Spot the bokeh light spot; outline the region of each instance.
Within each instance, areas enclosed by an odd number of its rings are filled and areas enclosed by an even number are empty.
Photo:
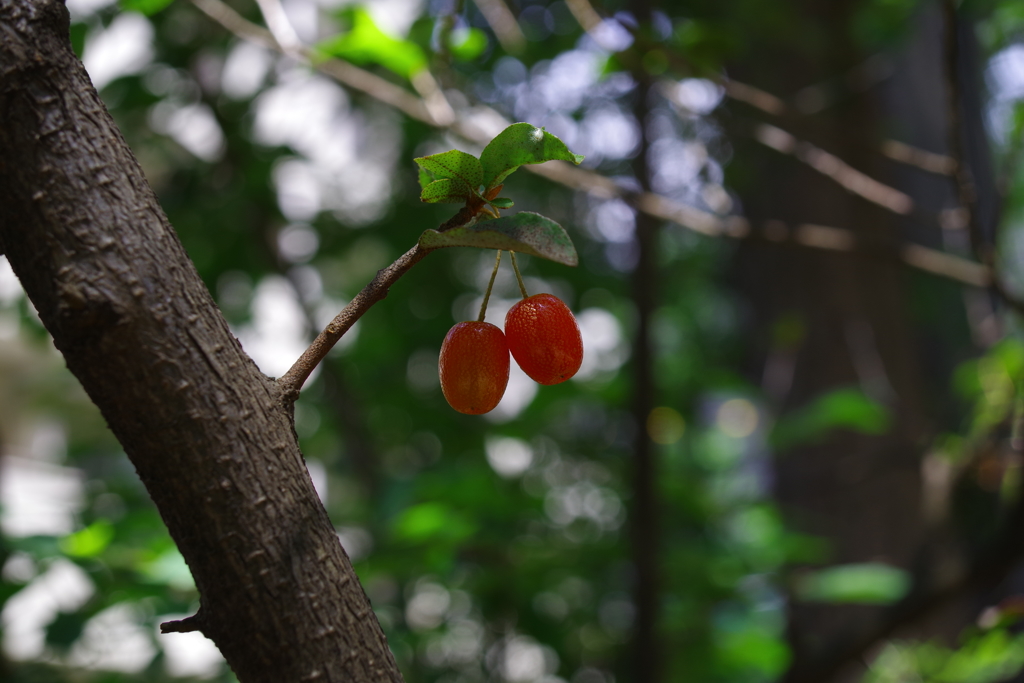
[[[649,415],[647,421],[647,430],[651,439],[657,443],[664,445],[670,445],[679,441],[683,436],[685,429],[685,420],[679,412],[672,408],[663,406],[654,408]]]
[[[758,410],[751,401],[741,398],[736,398],[725,401],[719,408],[716,415],[716,425],[727,436],[739,439],[748,437],[756,430],[760,421]]]

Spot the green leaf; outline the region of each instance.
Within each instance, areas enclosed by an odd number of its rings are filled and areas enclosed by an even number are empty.
[[[515,123],[506,128],[485,147],[480,158],[483,170],[483,183],[488,190],[502,183],[504,179],[521,165],[541,163],[551,160],[562,160],[577,164],[583,162],[584,156],[571,153],[563,142],[551,133],[527,123]]]
[[[717,645],[722,661],[727,668],[741,672],[757,672],[760,676],[735,676],[734,678],[759,680],[774,679],[784,670],[790,660],[790,652],[773,629],[763,627],[753,621],[735,630],[725,629],[716,634]]]
[[[777,449],[786,449],[800,444],[821,441],[831,430],[843,428],[862,433],[878,435],[885,433],[889,428],[892,419],[886,407],[870,398],[857,388],[845,388],[826,393],[798,411],[779,420],[772,431],[771,442]]]
[[[360,64],[375,63],[407,79],[418,71],[426,68],[427,59],[419,46],[409,41],[397,39],[385,33],[378,28],[369,12],[363,7],[357,7],[345,13],[352,23],[351,29],[346,33],[322,42],[317,47],[318,52]]]
[[[449,179],[441,179],[433,182],[424,187],[420,197],[421,201],[429,203],[464,203],[472,194],[461,181]]]
[[[521,212],[514,215],[481,222],[474,225],[441,232],[432,229],[424,232],[419,241],[420,246],[427,249],[462,246],[507,250],[537,256],[571,266],[578,265],[578,257],[574,245],[565,230],[557,223],[541,215],[530,212]]]
[[[407,509],[396,519],[394,526],[394,534],[397,539],[416,543],[420,542],[445,540],[457,541],[470,537],[476,530],[476,526],[463,515],[444,504],[435,502],[426,502]]]
[[[482,183],[483,173],[480,161],[473,155],[457,150],[451,150],[446,152],[418,158],[414,160],[424,173],[436,180],[448,179],[457,181],[465,186],[467,198],[476,192]],[[422,184],[424,176],[421,172],[420,179]]]
[[[418,170],[418,177],[421,188],[427,188],[425,187],[436,180],[433,175],[429,173],[421,167]]]
[[[512,207],[514,203],[511,199],[499,197],[492,200],[489,203],[493,206],[500,209],[508,209]]]
[[[194,579],[183,557],[175,547],[171,547],[139,567],[139,572],[147,581],[158,584],[167,585],[178,590],[190,590],[195,588]]]
[[[60,539],[59,544],[60,549],[69,556],[83,558],[97,556],[108,546],[114,535],[114,529],[110,522],[104,519],[100,519],[87,527]]]
[[[120,0],[119,4],[122,9],[128,11],[135,11],[148,16],[157,13],[171,4],[172,0]]]
[[[804,575],[797,581],[796,592],[799,598],[806,601],[838,603],[887,604],[897,601],[905,595],[910,586],[910,582],[906,572],[894,567],[878,563],[861,563],[835,566]]]
[[[452,32],[449,41],[449,50],[455,59],[461,61],[471,61],[481,55],[487,47],[487,38],[484,32],[476,28],[457,29]]]

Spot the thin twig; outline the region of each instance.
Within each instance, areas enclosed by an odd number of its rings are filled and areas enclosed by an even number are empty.
[[[300,56],[317,70],[331,77],[343,85],[367,94],[415,119],[431,125],[438,125],[425,102],[418,96],[393,83],[370,72],[338,59],[324,57],[312,50],[304,48],[300,51]],[[283,54],[288,54],[268,30],[250,22],[220,0],[192,0],[194,5],[212,19],[238,37],[255,43]]]
[[[519,54],[525,46],[526,40],[514,16],[508,7],[504,0],[474,0],[504,50],[512,54]]]
[[[914,147],[898,141],[889,139],[882,142],[881,151],[883,155],[895,161],[914,166],[931,173],[939,175],[953,175],[956,163],[948,156],[931,152]]]
[[[910,196],[875,179],[852,167],[838,157],[807,142],[798,139],[789,133],[777,127],[767,124],[761,124],[755,129],[754,138],[763,144],[782,153],[792,155],[823,175],[831,179],[846,190],[890,211],[902,215],[910,214],[914,208],[914,202]]]
[[[587,0],[566,0],[566,3],[571,13],[583,30],[592,35],[595,30],[602,22],[602,18],[599,14]]]
[[[456,120],[456,114],[437,81],[429,69],[424,68],[411,75],[410,82],[423,99],[426,108],[434,124],[441,127],[448,127]]]
[[[267,26],[275,40],[285,53],[294,56],[300,54],[302,44],[283,7],[280,0],[257,0],[257,3],[266,22]]]
[[[378,271],[376,275],[363,289],[318,335],[306,350],[286,373],[277,380],[277,387],[282,400],[287,403],[293,403],[298,396],[302,386],[313,370],[326,356],[339,340],[366,311],[376,303],[386,297],[391,286],[411,268],[428,254],[429,250],[423,249],[417,244],[389,266]]]
[[[707,79],[722,88],[725,95],[735,101],[744,103],[776,118],[786,117],[795,118],[811,113],[791,106],[777,96],[753,86],[722,75],[707,75]],[[951,173],[951,160],[947,157],[918,149],[899,141],[886,140],[881,143],[881,153],[893,160],[920,168],[929,172],[947,175]],[[685,69],[689,67],[687,60],[676,51],[663,45],[653,45],[648,37],[628,25],[621,25],[633,35],[635,43],[619,56],[631,57],[633,52],[645,53],[655,47],[668,56],[675,66]],[[602,21],[601,15],[588,0],[567,0],[567,5],[580,26],[600,43],[599,35],[594,31]],[[850,73],[862,71],[870,61],[855,68]]]
[[[723,218],[654,193],[634,194],[611,180],[590,171],[559,162],[550,162],[541,166],[526,167],[531,171],[559,183],[603,199],[620,198],[628,200],[640,210],[654,217],[681,225],[695,232],[712,237],[724,237],[742,239],[760,236],[772,242],[831,251],[854,251],[858,249],[858,237],[854,231],[836,227],[805,224],[790,226],[780,221],[768,221],[756,232],[745,218],[735,216]],[[970,286],[984,288],[992,285],[992,277],[989,269],[983,265],[955,255],[913,243],[906,243],[898,248],[894,256],[907,266]]]

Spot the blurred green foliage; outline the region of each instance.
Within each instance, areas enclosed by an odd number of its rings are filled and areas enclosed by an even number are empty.
[[[631,342],[638,322],[631,289],[633,210],[623,201],[584,196],[521,172],[502,190],[520,207],[549,216],[569,230],[581,260],[579,269],[524,256],[520,261],[531,292],[552,291],[572,306],[584,330],[587,358],[578,379],[538,391],[527,381],[512,379],[510,405],[485,418],[458,415],[444,403],[435,372],[440,341],[454,322],[475,316],[494,254],[470,248],[440,250],[418,265],[352,330],[306,387],[296,408],[296,429],[318,487],[409,683],[464,683],[493,680],[592,683],[630,682],[628,644],[635,616],[627,510],[632,503],[630,449],[635,432],[646,429],[657,445],[662,519],[661,604],[668,681],[772,681],[791,661],[785,638],[787,601],[888,603],[907,591],[907,575],[883,564],[833,565],[827,541],[794,533],[771,501],[771,456],[788,448],[846,433],[881,434],[893,423],[887,407],[855,387],[835,390],[784,416],[739,369],[746,313],[722,279],[734,247],[672,226],[661,232],[657,255],[662,292],[652,321],[657,409],[644,424],[629,416]],[[149,50],[99,86],[192,259],[235,331],[269,374],[373,276],[454,211],[419,202],[415,159],[465,145],[458,138],[398,114],[363,94],[345,91],[307,66],[242,42],[186,2],[124,0],[121,4],[73,3],[72,41],[88,64],[115,30],[135,30]],[[190,575],[123,453],[62,365],[24,298],[0,290],[0,328],[8,330],[0,347],[0,446],[78,479],[80,502],[68,501],[73,527],[48,533],[10,532],[1,540],[0,606],[61,572],[83,580],[80,599],[53,602],[41,619],[41,642],[13,640],[20,614],[5,610],[6,681],[116,683],[172,680],[158,622],[196,610],[198,597]],[[323,53],[362,64],[401,88],[429,65],[455,108],[468,115],[487,105],[509,118],[547,127],[602,175],[624,177],[639,143],[632,107],[637,93],[620,51],[634,40],[622,25],[607,23],[603,46],[580,30],[564,2],[511,4],[527,42],[519,54],[506,53],[478,5],[407,4],[401,11],[354,3],[327,11],[313,3],[290,4],[300,36]],[[657,44],[639,62],[645,72],[705,89],[713,111],[722,94],[709,82],[691,80],[781,44],[795,44],[813,60],[826,40],[822,27],[785,4],[741,1],[670,8],[647,32]],[[1020,412],[1024,346],[1009,338],[960,368],[954,382],[964,398],[937,449],[942,461],[994,479],[997,499],[1003,478],[973,459],[978,442],[1007,437]],[[967,635],[961,648],[893,642],[878,656],[866,681],[999,681],[1021,668],[1021,644],[1012,621]],[[696,166],[685,182],[659,190],[717,213],[728,199],[723,168],[742,181],[745,170],[711,115],[687,113],[663,96],[652,105],[652,146]],[[91,664],[82,647],[99,618],[123,606],[152,652],[142,663]],[[866,1],[851,32],[873,50],[898,43],[919,2]],[[1020,5],[1002,1],[981,25],[991,54],[1019,36]],[[774,334],[780,349],[795,351],[806,337],[800,318],[780,319]],[[503,266],[490,309],[495,320],[519,295],[510,271]],[[44,455],[37,436],[55,431],[60,443]],[[248,19],[260,21],[255,3],[233,5]],[[1014,182],[1009,215],[1019,215],[1020,182]],[[1024,122],[1019,101],[1013,104],[1013,137]],[[231,681],[231,673],[213,666],[215,680]]]

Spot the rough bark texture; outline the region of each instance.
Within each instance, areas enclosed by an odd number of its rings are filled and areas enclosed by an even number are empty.
[[[200,614],[177,625],[178,630],[200,630],[217,644],[242,683],[305,681],[402,681],[387,644],[304,467],[289,414],[272,381],[260,373],[235,340],[163,214],[138,165],[69,46],[67,9],[55,0],[0,0],[0,242],[56,345],[126,450],[192,571],[201,595]]]

